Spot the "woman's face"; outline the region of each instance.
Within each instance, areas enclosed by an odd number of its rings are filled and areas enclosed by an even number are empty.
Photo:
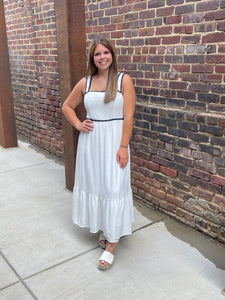
[[[96,67],[97,67],[99,71],[103,71],[108,69],[111,65],[113,61],[111,51],[110,53],[109,49],[102,44],[98,44],[95,49],[94,52],[94,63]]]

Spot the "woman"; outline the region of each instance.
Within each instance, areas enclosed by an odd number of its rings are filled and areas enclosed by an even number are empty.
[[[99,240],[99,244],[102,248],[106,248],[99,260],[99,269],[109,269],[113,262],[116,248],[121,237],[132,233],[132,229],[131,224],[133,220],[133,202],[130,181],[129,144],[132,131],[135,106],[135,90],[131,79],[128,74],[120,73],[118,76],[117,69],[117,65],[114,46],[110,40],[103,38],[98,38],[92,41],[89,53],[88,64],[88,69],[89,77],[83,78],[78,82],[69,96],[66,100],[63,106],[63,112],[68,121],[80,132],[77,152],[75,178],[75,183],[73,193],[73,222],[81,227],[89,227],[91,232],[95,233],[101,231]],[[86,119],[81,123],[73,109],[83,100],[87,113]]]

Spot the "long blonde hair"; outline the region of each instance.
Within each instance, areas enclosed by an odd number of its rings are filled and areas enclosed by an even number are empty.
[[[116,52],[114,45],[111,40],[108,39],[103,37],[97,37],[92,41],[89,52],[88,61],[88,75],[92,76],[98,73],[98,68],[95,66],[94,61],[94,52],[97,45],[100,44],[104,45],[110,52],[112,56],[112,63],[110,67],[109,68],[107,84],[105,94],[104,103],[108,103],[114,100],[116,96],[117,92],[118,84],[118,76],[117,78],[118,73],[117,69]]]

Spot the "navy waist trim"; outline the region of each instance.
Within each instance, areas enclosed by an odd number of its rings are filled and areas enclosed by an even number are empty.
[[[97,119],[87,118],[87,119],[97,122],[107,122],[117,120],[124,120],[124,118],[116,118],[101,120],[103,119],[99,120],[101,119]]]

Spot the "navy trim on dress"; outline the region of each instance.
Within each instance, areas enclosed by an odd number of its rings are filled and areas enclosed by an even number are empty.
[[[121,72],[119,75],[120,76],[121,76],[120,83],[119,92],[122,93],[122,84],[123,78],[126,73]],[[122,74],[123,75],[121,75],[121,74]]]
[[[105,119],[106,120],[101,119],[97,119],[87,118],[89,120],[97,122],[107,122],[117,120],[124,120],[124,118],[119,118]]]
[[[88,77],[86,77],[85,90],[85,95],[87,92],[87,87],[88,81]]]

